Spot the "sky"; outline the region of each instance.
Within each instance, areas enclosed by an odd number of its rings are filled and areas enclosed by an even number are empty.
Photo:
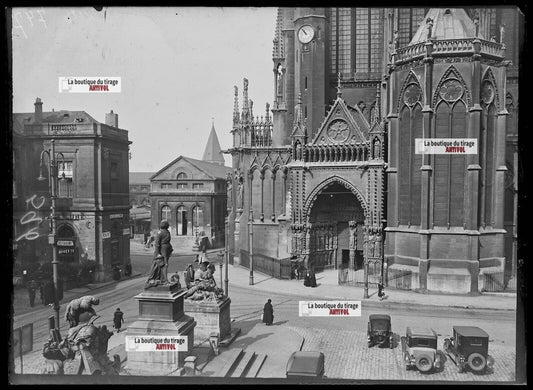
[[[100,12],[90,7],[74,7],[54,8],[35,8],[13,8],[12,20],[13,112],[33,112],[35,99],[39,96],[43,103],[43,111],[68,110],[84,111],[100,122],[105,122],[105,114],[111,111],[118,114],[119,127],[129,131],[131,158],[129,162],[130,172],[156,172],[181,155],[201,160],[213,122],[223,151],[232,146],[231,132],[235,84],[239,89],[239,108],[242,108],[243,77],[249,79],[249,98],[254,101],[254,115],[264,115],[266,102],[271,104],[274,96],[272,50],[276,18],[276,8],[200,7],[104,7]],[[120,93],[71,93],[58,91],[58,77],[121,77],[122,88]],[[225,155],[226,165],[231,166],[230,156]]]

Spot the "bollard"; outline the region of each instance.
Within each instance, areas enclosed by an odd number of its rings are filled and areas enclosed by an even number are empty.
[[[196,375],[197,360],[197,356],[190,355],[185,358],[184,365],[184,374],[187,375]]]
[[[209,342],[213,350],[215,355],[218,355],[219,353],[219,333],[217,332],[212,332],[209,337]]]

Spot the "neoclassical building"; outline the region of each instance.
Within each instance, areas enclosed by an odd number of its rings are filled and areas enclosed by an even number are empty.
[[[172,242],[173,247],[190,249],[196,246],[198,236],[205,234],[209,239],[210,245],[214,247],[223,246],[225,241],[226,194],[226,178],[232,168],[224,166],[224,160],[216,132],[213,124],[207,141],[202,160],[180,156],[168,164],[150,177],[151,225],[152,230],[157,230],[161,221],[165,219],[169,222]]]
[[[365,283],[374,285],[381,279],[395,288],[466,293],[507,288],[516,270],[517,66],[522,18],[516,8],[453,9],[393,8],[279,8],[273,49],[274,97],[272,109],[268,103],[263,117],[254,116],[248,81],[244,80],[241,108],[235,86],[232,149],[233,173],[228,181],[229,247],[231,260],[278,277],[287,277],[290,259],[297,257],[314,270],[338,269],[339,283]],[[477,140],[477,154],[419,154],[414,151],[416,138],[468,138]]]

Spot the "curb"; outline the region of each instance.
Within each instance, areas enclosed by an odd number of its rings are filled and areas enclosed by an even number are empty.
[[[494,308],[472,304],[464,305],[429,304],[415,302],[408,300],[402,302],[394,301],[377,301],[360,299],[362,305],[373,308],[382,308],[387,309],[393,307],[405,307],[416,306],[423,309],[431,309],[444,307],[449,309],[466,310],[480,310],[503,311],[516,312],[516,308]],[[326,299],[339,300],[347,299],[346,296],[328,296],[313,294],[305,295],[305,297],[313,299],[322,300]],[[278,292],[276,289],[269,289],[262,286],[256,289],[252,286],[244,284],[245,285],[234,285],[237,287],[250,290],[259,290],[273,293]],[[289,291],[284,291],[283,295],[298,296],[300,297],[305,294]],[[512,298],[517,295],[508,293],[509,295],[503,296],[506,298]],[[265,274],[258,272],[262,275],[269,276]],[[485,293],[480,296],[486,295],[490,295]],[[427,296],[432,294],[423,294]],[[451,297],[456,295],[447,295]],[[346,294],[350,294],[348,290]],[[246,269],[241,267],[239,268]]]

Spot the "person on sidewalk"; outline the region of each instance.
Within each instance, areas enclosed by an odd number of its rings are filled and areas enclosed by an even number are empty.
[[[31,279],[28,284],[28,289],[30,305],[31,307],[35,307],[34,306],[36,294],[37,287],[38,289],[37,282],[33,279]]]
[[[273,312],[273,307],[271,303],[271,299],[268,299],[267,303],[265,303],[263,313],[263,322],[268,326],[272,325],[274,317]]]
[[[166,220],[162,220],[160,224],[160,229],[158,232],[154,242],[155,256],[162,255],[164,259],[164,265],[162,271],[162,280],[163,284],[167,282],[167,275],[169,262],[169,258],[173,250],[171,243],[171,236],[169,230],[169,224]]]
[[[123,319],[124,313],[118,307],[114,313],[113,323],[114,321],[114,327],[117,331],[117,333],[119,333],[121,329],[121,326],[124,321],[124,317]]]
[[[381,278],[378,284],[378,296],[381,302],[384,298],[385,294],[383,280],[382,282]]]

